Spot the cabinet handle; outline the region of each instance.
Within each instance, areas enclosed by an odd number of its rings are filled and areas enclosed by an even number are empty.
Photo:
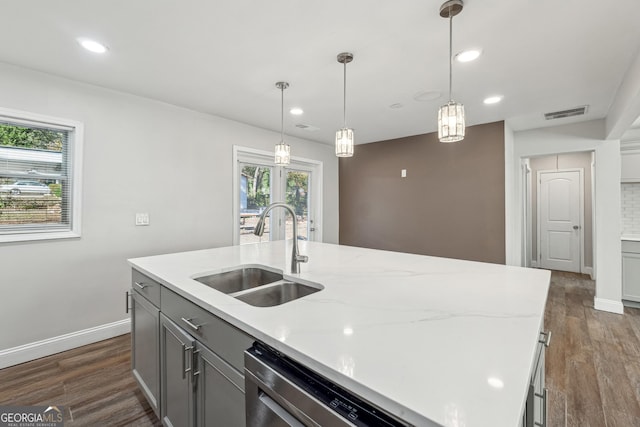
[[[129,300],[130,294],[127,290],[125,296],[125,313],[128,314],[130,310],[129,304]]]
[[[551,338],[552,332],[550,331],[546,332],[541,332],[540,334],[546,338],[539,340],[539,343],[542,343],[546,346],[544,347],[549,347],[550,345]]]
[[[544,388],[542,394],[535,393],[535,397],[542,398],[542,405],[543,403],[542,410],[543,411],[542,418],[542,422],[534,422],[534,425],[538,427],[546,427],[547,425],[547,396],[548,392],[547,388]]]
[[[197,325],[193,323],[192,322],[193,318],[187,318],[181,317],[181,320],[187,324],[190,327],[196,331],[200,331],[199,330],[202,325]]]
[[[187,352],[192,350],[194,348],[191,346],[187,346],[184,344],[182,344],[182,378],[186,380],[186,374],[191,371],[191,367],[187,368],[186,363],[186,354]]]
[[[134,280],[134,283],[138,288],[142,290],[143,289],[147,287],[148,287],[148,285],[144,283],[136,282]]]
[[[197,356],[200,352],[200,350],[196,350],[192,351],[192,367],[194,368],[192,371],[192,375],[195,379],[200,373],[200,371],[197,367],[200,365],[197,363]]]

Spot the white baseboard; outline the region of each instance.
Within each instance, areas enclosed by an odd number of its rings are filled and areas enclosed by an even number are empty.
[[[100,341],[130,332],[130,319],[125,319],[115,322],[43,340],[4,350],[0,350],[0,369],[26,362],[82,346]]]
[[[531,260],[531,267],[534,268],[538,268],[538,261],[536,260]]]
[[[582,269],[581,273],[584,274],[588,274],[591,278],[593,281],[593,269],[592,267],[584,266]]]
[[[640,302],[625,300],[623,300],[623,305],[628,307],[639,308],[640,308]]]
[[[624,307],[621,301],[611,300],[594,297],[594,308],[598,310],[605,311],[618,314],[624,314]]]

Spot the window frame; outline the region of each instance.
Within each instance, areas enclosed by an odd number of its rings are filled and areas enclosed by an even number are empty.
[[[44,226],[38,229],[20,230],[19,226],[12,230],[5,232],[0,232],[0,244],[4,243],[77,238],[81,238],[82,190],[82,166],[84,134],[84,126],[82,122],[30,112],[0,107],[0,119],[16,125],[31,126],[40,126],[52,129],[60,129],[68,132],[67,145],[67,160],[69,164],[69,178],[71,190],[68,202],[71,207],[69,213],[70,217],[68,229],[61,229],[59,225],[52,227]],[[29,180],[28,176],[23,180]]]

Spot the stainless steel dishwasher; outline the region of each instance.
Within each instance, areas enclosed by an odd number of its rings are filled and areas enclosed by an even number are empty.
[[[284,355],[261,343],[256,343],[245,352],[245,379],[246,423],[247,427],[281,427],[324,426],[328,427],[355,426],[409,426],[361,399]]]

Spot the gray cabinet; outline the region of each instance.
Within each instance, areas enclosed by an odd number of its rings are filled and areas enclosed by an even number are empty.
[[[161,287],[160,330],[161,420],[166,427],[212,426],[245,427],[244,368],[244,351],[253,344],[253,338],[212,314],[164,287]]]
[[[143,276],[134,271],[132,284],[131,299],[131,354],[132,374],[156,415],[160,416],[160,376],[159,363],[160,359],[159,332],[159,306],[160,289],[158,284]]]
[[[245,427],[245,411],[244,376],[207,348],[197,343],[197,400],[197,426]]]
[[[186,427],[194,425],[195,382],[193,370],[195,339],[188,334],[164,315],[160,314],[161,395],[161,421],[167,427]]]
[[[533,369],[530,380],[529,391],[527,397],[525,415],[523,421],[524,427],[547,427],[547,407],[548,401],[547,390],[545,387],[545,357],[546,347],[550,345],[551,332],[541,332],[536,352]]]
[[[623,286],[622,295],[622,299],[628,301],[640,302],[640,242],[632,241],[622,241],[622,282]]]

